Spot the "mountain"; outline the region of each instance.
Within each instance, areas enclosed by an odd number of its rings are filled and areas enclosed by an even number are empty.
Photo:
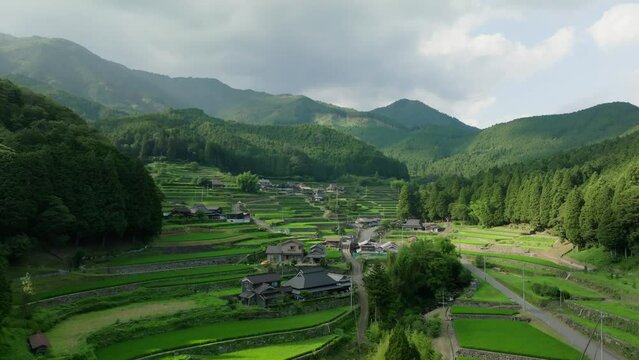
[[[387,107],[368,112],[363,112],[331,105],[299,95],[273,95],[262,92],[235,89],[215,79],[193,78],[176,78],[130,69],[124,66],[101,58],[83,47],[68,40],[37,37],[20,38],[7,35],[0,35],[0,76],[5,76],[22,85],[47,95],[93,121],[119,114],[136,114],[160,112],[172,108],[199,108],[210,116],[244,123],[260,125],[320,124],[354,136],[391,154],[401,160],[412,161],[417,158],[435,159],[448,154],[458,146],[460,133],[473,133],[473,129],[460,122],[421,103],[402,100]],[[449,134],[452,138],[453,146],[449,148],[447,141]],[[445,133],[450,129],[454,134]]]
[[[112,142],[122,151],[143,160],[162,158],[172,160],[195,161],[216,166],[234,173],[250,170],[261,175],[278,177],[305,176],[320,180],[332,179],[345,175],[373,176],[407,178],[408,174],[405,164],[387,157],[374,147],[347,135],[326,127],[312,124],[284,126],[243,124],[209,117],[200,109],[185,109],[101,120],[96,123],[97,127],[111,138]]]
[[[105,244],[106,240],[142,239],[157,235],[160,230],[162,218],[159,192],[142,163],[117,151],[105,138],[87,125],[85,121],[70,110],[56,104],[45,97],[23,90],[6,80],[0,80],[0,214],[0,256],[20,257],[36,244],[48,250],[72,241],[76,244]]]
[[[428,169],[430,173],[441,175],[457,174],[467,176],[500,165],[543,158],[548,155],[613,138],[636,131],[639,126],[639,108],[633,104],[621,102],[603,104],[567,114],[537,116],[518,119],[490,127],[479,132],[463,150],[449,157],[434,162]]]
[[[383,116],[400,126],[408,128],[421,128],[429,126],[434,126],[458,128],[472,128],[457,119],[439,111],[419,101],[406,99],[401,99],[389,105],[372,110],[370,113]]]

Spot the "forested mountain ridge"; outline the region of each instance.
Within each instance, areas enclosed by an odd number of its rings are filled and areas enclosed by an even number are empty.
[[[111,138],[112,142],[122,151],[144,160],[160,157],[172,160],[195,161],[219,167],[224,170],[236,173],[249,170],[265,176],[285,177],[290,176],[307,176],[316,179],[332,179],[349,174],[353,175],[407,178],[408,173],[405,165],[398,161],[384,156],[379,150],[352,137],[326,127],[311,124],[287,126],[257,125],[244,124],[212,118],[199,109],[169,110],[163,113],[149,114],[102,120],[96,123],[97,127]]]
[[[96,243],[105,244],[106,240],[125,238],[143,238],[157,234],[161,226],[160,195],[152,179],[140,162],[120,153],[103,137],[88,127],[84,120],[68,109],[60,106],[42,96],[21,89],[6,80],[0,80],[0,215],[0,255],[16,258],[22,256],[35,242],[45,248],[53,248],[72,242],[77,244]]]
[[[455,220],[474,221],[486,226],[492,226],[510,223],[530,223],[539,230],[550,228],[576,245],[582,247],[598,244],[617,254],[639,254],[639,131],[625,136],[553,155],[547,158],[493,168],[479,173],[469,178],[454,176],[443,177],[418,189],[406,190],[419,205],[412,208],[419,214],[410,214],[430,219],[441,219],[450,216]]]
[[[68,40],[36,37],[20,38],[0,34],[0,75],[5,76],[22,85],[46,94],[91,120],[111,117],[115,114],[135,114],[159,112],[172,108],[197,108],[214,117],[246,123],[264,125],[321,124],[354,136],[383,150],[389,148],[389,153],[401,160],[413,160],[424,155],[429,160],[448,155],[459,143],[458,128],[470,128],[455,119],[417,102],[400,101],[387,107],[365,112],[339,107],[297,95],[273,95],[262,92],[235,89],[215,79],[195,78],[174,78],[142,71],[128,69],[124,66],[101,58],[83,47]],[[447,141],[449,134],[454,144],[449,147]],[[411,152],[417,149],[421,152],[417,156]],[[390,114],[396,114],[398,118],[390,118]]]
[[[542,158],[558,152],[591,144],[632,132],[639,126],[639,108],[633,104],[622,102],[613,102],[595,106],[568,114],[546,115],[523,118],[492,126],[479,132],[462,151],[447,158],[434,162],[429,168],[430,173],[440,175],[471,175],[494,166]]]

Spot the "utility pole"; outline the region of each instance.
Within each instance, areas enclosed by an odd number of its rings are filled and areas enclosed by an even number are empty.
[[[604,313],[602,312],[600,312],[600,327],[601,331],[600,336],[600,359],[603,360],[604,360],[604,345],[603,347],[604,331],[603,327],[604,321]]]
[[[483,256],[484,273],[484,280],[487,281],[487,277],[486,260],[486,256]]]
[[[524,311],[526,310],[526,306],[525,289],[525,263],[522,268],[522,289],[523,307]]]

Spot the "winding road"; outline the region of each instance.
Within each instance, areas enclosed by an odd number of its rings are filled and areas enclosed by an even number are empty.
[[[542,310],[526,301],[521,297],[475,266],[466,260],[462,259],[462,264],[478,277],[483,279],[485,276],[487,282],[515,302],[521,306],[533,317],[541,321],[554,330],[556,333],[561,334],[566,341],[581,352],[586,346],[588,342],[588,338],[570,327],[551,314]],[[587,355],[590,359],[601,359],[600,354],[599,341],[593,340],[588,348]],[[604,359],[613,360],[623,360],[623,358],[615,354],[608,351],[604,347]]]

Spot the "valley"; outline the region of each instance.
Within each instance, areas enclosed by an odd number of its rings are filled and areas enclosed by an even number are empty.
[[[533,33],[530,20],[544,11],[513,3],[496,5],[483,2],[440,4],[432,9],[384,4],[355,5],[254,3],[249,6],[206,2],[171,4],[159,1],[152,5],[90,2],[67,12],[78,18],[61,27],[54,6],[41,4],[0,24],[0,360],[193,360],[218,359],[311,360],[639,360],[639,107],[635,106],[637,73],[621,60],[631,58],[600,32],[611,19],[619,33],[631,35],[632,3],[611,7],[596,24],[582,29],[587,5],[563,4],[539,24],[569,18],[579,24]],[[46,22],[39,19],[13,35],[3,33],[42,8],[52,13]],[[60,37],[88,19],[94,23],[82,30],[92,36]],[[522,39],[511,39],[500,29],[516,23]],[[93,6],[100,8],[100,21],[85,14]],[[152,20],[154,39],[142,31]],[[123,23],[102,28],[113,16]],[[63,30],[31,34],[49,26]],[[590,41],[606,51],[585,48]],[[406,29],[391,36],[391,27]]]

